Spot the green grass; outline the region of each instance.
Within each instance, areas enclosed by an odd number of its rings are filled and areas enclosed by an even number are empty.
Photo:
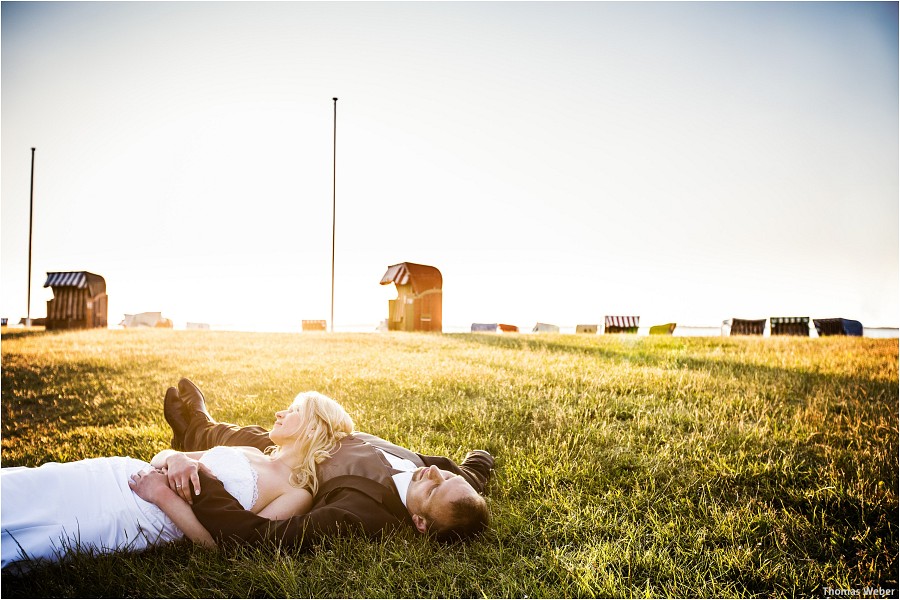
[[[298,391],[314,389],[336,398],[355,418],[357,427],[421,452],[461,458],[469,448],[486,448],[498,459],[489,491],[493,529],[472,544],[443,547],[405,531],[376,542],[345,538],[325,541],[311,552],[299,553],[273,547],[205,551],[182,543],[138,554],[97,557],[78,555],[69,562],[2,579],[2,597],[818,597],[825,589],[898,588],[898,341],[877,339],[709,338],[550,335],[274,334],[147,330],[56,333],[4,332],[2,340],[2,465],[9,466],[125,454],[146,459],[167,445],[170,434],[161,412],[164,390],[185,375],[201,385],[218,420],[267,425]]]

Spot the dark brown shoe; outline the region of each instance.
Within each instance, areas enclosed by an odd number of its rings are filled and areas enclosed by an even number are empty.
[[[189,412],[189,417],[193,417],[195,413],[198,413],[210,422],[215,422],[207,410],[203,394],[197,386],[187,378],[182,378],[178,384],[178,393],[183,403]]]
[[[164,416],[173,431],[173,435],[171,443],[172,448],[179,451],[183,450],[184,435],[188,427],[188,419],[186,413],[186,408],[179,395],[178,391],[173,386],[167,389],[164,402]]]

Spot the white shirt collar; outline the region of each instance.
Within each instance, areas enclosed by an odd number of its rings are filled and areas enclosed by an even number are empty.
[[[388,452],[377,449],[391,465],[396,470],[402,471],[399,473],[391,475],[404,506],[407,506],[407,496],[408,490],[414,471],[418,468],[412,461],[398,457]]]

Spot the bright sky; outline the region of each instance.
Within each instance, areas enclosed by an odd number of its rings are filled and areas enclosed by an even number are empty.
[[[529,329],[538,321],[571,327],[578,323],[602,323],[604,315],[641,315],[641,324],[719,325],[723,319],[779,316],[846,317],[870,326],[898,326],[898,268],[898,3],[517,3],[2,2],[2,256],[0,314],[15,322],[26,314],[31,148],[36,146],[31,316],[44,316],[51,291],[41,287],[48,271],[88,270],[106,278],[111,327],[129,313],[160,311],[180,328],[189,320],[224,327],[298,331],[302,319],[328,319],[331,299],[332,142],[335,95],[337,102],[335,330],[372,330],[384,318],[395,288],[378,284],[388,265],[406,261],[433,265],[442,271],[444,331],[467,329],[472,322],[505,322]]]

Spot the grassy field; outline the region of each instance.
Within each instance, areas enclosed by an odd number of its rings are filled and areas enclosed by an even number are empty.
[[[218,420],[267,425],[298,391],[315,389],[342,401],[360,428],[421,452],[461,458],[471,448],[486,448],[498,459],[489,491],[493,528],[475,543],[444,547],[405,531],[378,542],[334,538],[303,554],[272,547],[206,551],[181,543],[139,554],[100,557],[76,556],[69,562],[2,579],[2,597],[822,597],[827,589],[898,588],[898,343],[896,339],[694,338],[566,335],[266,334],[159,330],[52,333],[7,331],[2,335],[2,464],[9,467],[116,454],[147,459],[167,446],[170,434],[162,414],[163,391],[184,375],[201,385]]]

